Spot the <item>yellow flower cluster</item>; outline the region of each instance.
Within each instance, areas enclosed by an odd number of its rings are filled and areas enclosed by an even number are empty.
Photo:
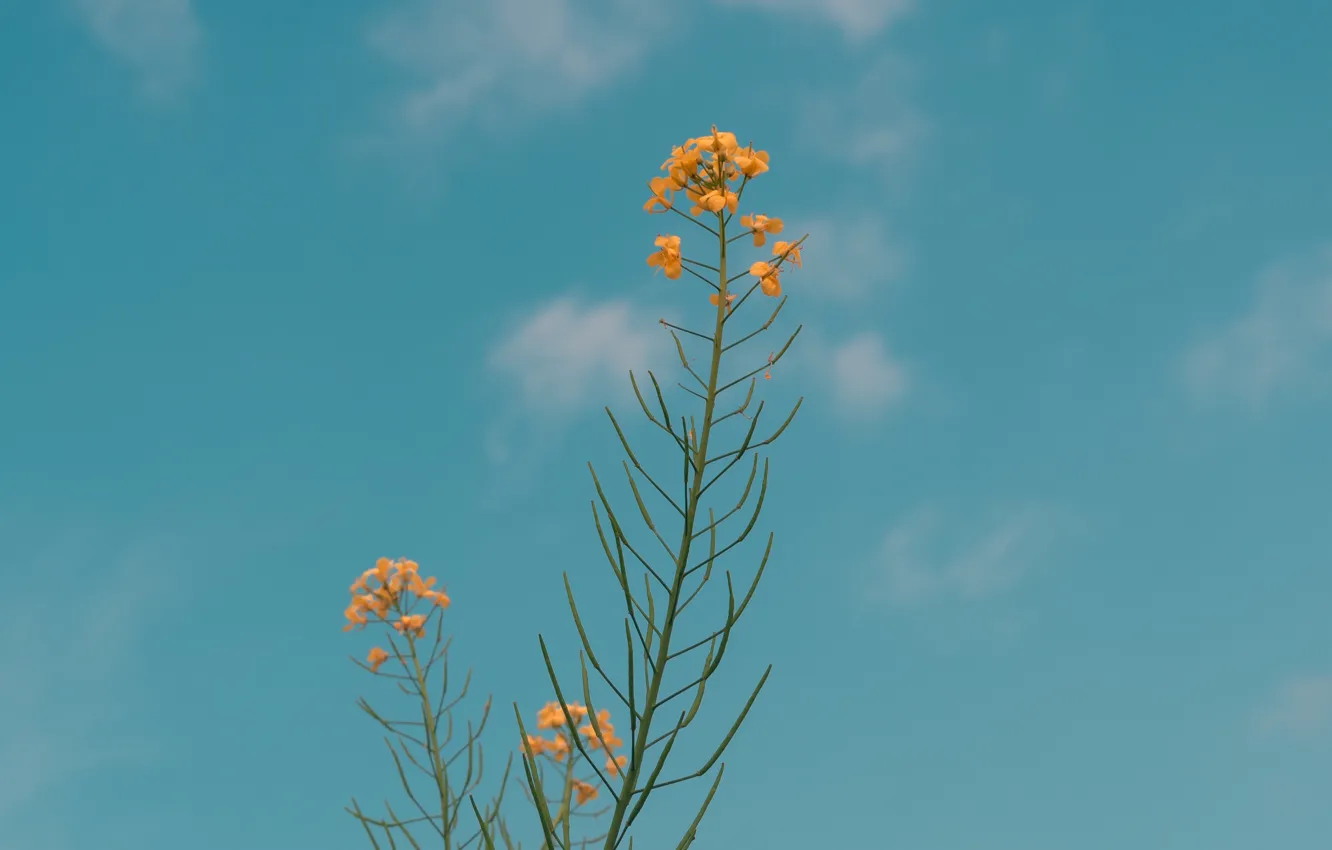
[[[613,753],[625,743],[616,735],[608,710],[603,709],[597,712],[596,721],[601,733],[601,740],[590,721],[576,730],[584,737],[584,746],[591,750],[601,749],[603,739],[608,749],[605,769],[612,776],[618,776],[627,764],[627,756]],[[561,763],[571,750],[571,744],[563,731],[558,731],[553,739],[535,735],[527,735],[527,741],[534,755],[548,755]],[[564,713],[559,702],[550,702],[537,713],[537,726],[538,730],[563,729],[567,726]],[[596,797],[597,787],[575,779],[573,783],[580,804]],[[588,709],[577,703],[568,703],[569,713],[573,723],[581,723],[588,718]]]
[[[769,154],[765,151],[755,151],[752,144],[741,148],[734,133],[718,131],[714,125],[711,135],[690,139],[683,145],[674,147],[671,155],[660,168],[668,175],[649,180],[651,196],[643,208],[648,214],[673,210],[675,193],[683,190],[691,204],[690,215],[699,216],[705,211],[722,216],[724,211],[735,214],[745,182],[769,170]],[[801,266],[800,245],[779,240],[773,246],[774,262],[757,262],[751,265],[749,274],[758,278],[762,292],[772,298],[781,295],[781,264],[788,259]],[[646,258],[648,265],[660,268],[668,279],[679,279],[683,270],[680,237],[676,235],[659,235],[654,242],[658,250]],[[741,216],[740,224],[752,232],[755,247],[764,247],[767,235],[781,233],[784,225],[780,218],[755,214]],[[720,305],[720,296],[716,292],[709,297],[714,306]],[[728,310],[734,296],[727,293]],[[731,185],[742,180],[738,190]]]
[[[711,135],[691,139],[681,146],[674,147],[671,155],[660,167],[668,176],[653,178],[649,184],[652,196],[643,208],[649,213],[671,209],[675,192],[683,190],[692,204],[691,215],[699,215],[705,210],[716,213],[726,209],[734,213],[738,204],[738,195],[729,185],[736,180],[753,178],[768,170],[769,154],[765,151],[754,151],[752,146],[741,148],[734,133],[717,131],[714,125]]]
[[[391,623],[395,630],[411,638],[424,637],[427,615],[410,613],[411,603],[404,605],[404,595],[408,593],[441,609],[447,608],[451,600],[443,591],[434,590],[435,577],[422,578],[419,573],[419,565],[412,560],[379,558],[375,567],[364,572],[351,586],[352,601],[344,613],[347,620],[344,631],[366,627],[370,614],[388,623],[390,614],[396,613],[398,618]],[[374,647],[366,659],[373,672],[390,656],[381,647]]]

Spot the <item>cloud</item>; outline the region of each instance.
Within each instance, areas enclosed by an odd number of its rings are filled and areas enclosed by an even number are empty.
[[[679,359],[670,336],[659,324],[662,313],[651,314],[622,300],[589,303],[571,295],[549,301],[521,318],[489,352],[487,368],[502,381],[507,402],[498,405],[483,434],[481,447],[490,464],[491,473],[478,498],[483,509],[511,510],[515,502],[532,497],[548,463],[559,454],[559,446],[569,437],[568,425],[605,405],[638,407],[627,374],[632,369],[647,394],[652,391],[644,373],[651,367],[660,378],[667,369],[679,370]],[[662,381],[667,392],[675,379]],[[672,322],[675,318],[668,310],[663,317]]]
[[[843,414],[856,418],[876,415],[904,396],[909,386],[905,366],[891,356],[881,335],[865,331],[833,349],[830,356],[830,369],[835,402]]]
[[[808,269],[801,277],[802,284],[807,282],[810,295],[848,301],[862,299],[876,288],[892,283],[901,275],[905,265],[905,252],[896,239],[891,236],[883,218],[872,213],[833,216],[820,214],[788,221],[788,233],[782,238],[796,238],[808,232],[808,239],[805,244]]]
[[[1332,732],[1332,674],[1295,676],[1281,685],[1258,718],[1259,730],[1265,734],[1304,739],[1317,738]]]
[[[161,706],[162,687],[169,696],[173,683],[161,680],[162,659],[153,656],[185,624],[179,619],[194,600],[196,576],[209,576],[210,589],[230,580],[228,568],[304,539],[305,530],[253,517],[238,523],[182,516],[177,511],[169,528],[153,528],[126,534],[91,520],[0,514],[0,571],[6,579],[6,612],[0,630],[0,780],[0,846],[38,850],[65,850],[88,845],[75,837],[92,829],[106,833],[99,847],[118,848],[127,832],[111,822],[125,813],[98,812],[98,805],[70,817],[71,800],[94,796],[97,784],[122,782],[129,769],[149,767],[173,756],[172,744],[151,717]]]
[[[5,620],[0,626],[0,643],[7,649],[0,657],[0,677],[6,697],[0,704],[0,750],[8,755],[0,771],[0,820],[18,819],[44,796],[68,782],[110,766],[143,761],[154,754],[151,744],[132,735],[131,690],[122,684],[123,677],[133,669],[137,645],[151,626],[149,607],[161,604],[162,586],[145,555],[135,553],[112,564],[112,575],[104,586],[72,591],[61,586],[59,605],[52,607],[51,587],[40,584],[10,599]],[[43,570],[61,565],[43,557]],[[3,552],[6,561],[16,558],[13,552]]]
[[[1327,390],[1332,372],[1332,248],[1327,248],[1312,261],[1275,265],[1261,276],[1254,305],[1244,314],[1200,339],[1184,354],[1178,370],[1185,387],[1196,401],[1213,404],[1237,403],[1256,411],[1286,397],[1318,395]]]
[[[607,86],[633,67],[649,47],[647,23],[654,10],[651,3],[607,0],[585,5],[569,0],[489,0],[483,3],[464,3],[457,0],[414,0],[373,25],[368,38],[373,50],[406,72],[414,82],[395,104],[396,120],[406,130],[429,134],[451,129],[464,122],[494,124],[517,116],[575,104],[595,90]]]
[[[815,330],[802,334],[793,351],[791,365],[831,392],[835,413],[847,421],[865,421],[874,419],[905,398],[910,389],[910,376],[906,364],[894,356],[880,333],[868,331],[853,335],[843,341],[830,342]],[[788,363],[784,359],[779,367]]]
[[[152,99],[170,99],[194,80],[202,38],[191,0],[76,0],[76,8],[84,24],[102,47],[131,67],[137,75],[142,93]]]
[[[490,367],[515,383],[526,406],[544,413],[572,413],[588,402],[592,391],[600,388],[604,380],[618,380],[627,384],[627,372],[653,365],[668,365],[672,344],[655,317],[635,309],[625,300],[586,305],[573,297],[561,297],[542,306],[522,320],[490,353]]]
[[[941,601],[974,601],[1012,589],[1041,567],[1056,542],[1068,528],[1068,518],[1048,505],[1026,504],[998,511],[985,522],[971,529],[946,528],[940,511],[930,507],[918,509],[886,533],[874,562],[870,596],[894,606],[903,607]],[[948,547],[943,543],[945,530],[948,538],[959,541]]]
[[[885,176],[896,174],[908,163],[929,131],[927,123],[909,96],[913,76],[911,66],[903,59],[889,55],[881,58],[847,88],[808,92],[803,96],[802,121],[798,137],[805,146],[825,152],[831,150],[847,164],[876,171]],[[828,139],[838,139],[838,144],[829,148]]]
[[[821,19],[840,28],[848,42],[861,43],[875,36],[911,12],[915,5],[915,0],[715,0],[719,5],[752,8],[809,19]]]

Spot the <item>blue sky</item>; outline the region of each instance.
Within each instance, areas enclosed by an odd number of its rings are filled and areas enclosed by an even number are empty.
[[[548,697],[535,634],[545,634],[569,676],[577,662],[559,574],[567,571],[598,633],[622,616],[588,516],[590,459],[610,477],[621,456],[600,407],[609,403],[648,446],[623,374],[632,366],[674,375],[658,317],[706,321],[701,291],[653,276],[643,260],[666,219],[643,216],[644,185],[673,144],[717,124],[771,151],[773,168],[745,197],[810,238],[782,320],[806,329],[764,390],[776,410],[806,396],[797,425],[776,445],[764,527],[777,530],[775,556],[684,755],[716,741],[767,662],[774,677],[728,754],[726,780],[695,848],[1314,850],[1332,831],[1332,296],[1332,123],[1327,118],[1329,10],[1293,0],[1229,3],[736,0],[520,0],[289,4],[176,0],[67,0],[9,5],[1,17],[0,376],[0,546],[8,605],[0,657],[0,829],[15,850],[255,850],[367,846],[341,805],[391,794],[395,778],[376,729],[353,706],[359,693],[387,711],[403,704],[347,661],[371,640],[340,632],[347,583],[381,555],[412,557],[449,587],[453,658],[497,704],[492,754],[513,740],[512,702],[532,712]],[[649,826],[673,846],[704,786],[661,795]],[[756,553],[746,548],[729,566],[747,575]]]

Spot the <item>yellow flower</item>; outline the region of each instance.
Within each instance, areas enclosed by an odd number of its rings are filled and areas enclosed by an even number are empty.
[[[367,658],[367,662],[370,667],[372,672],[376,672],[383,663],[389,658],[389,654],[383,649],[379,647],[375,647],[370,650]]]
[[[603,709],[597,712],[598,725],[607,746],[612,749],[622,746],[624,741],[614,735],[614,726],[611,724],[609,710]],[[599,749],[601,744],[596,735],[596,730],[590,723],[577,730],[587,738],[587,745],[592,749]]]
[[[773,254],[792,261],[798,267],[802,267],[802,255],[801,257],[802,246],[794,243],[790,243],[783,241],[776,241],[773,247]]]
[[[769,170],[769,154],[765,151],[754,151],[752,144],[749,147],[736,151],[733,158],[740,171],[748,177],[752,178]]]
[[[546,704],[537,714],[538,722],[538,729],[550,729],[563,727],[565,723],[565,715],[558,701],[553,701]],[[568,703],[569,714],[576,724],[586,717],[588,712],[585,707],[577,703]]]
[[[582,805],[594,799],[598,796],[599,791],[597,787],[589,783],[573,778],[572,785],[575,792],[577,805]]]
[[[695,198],[696,205],[691,212],[696,215],[704,209],[717,214],[724,208],[734,213],[738,205],[738,196],[727,188],[711,189]]]
[[[384,617],[388,609],[388,603],[376,592],[355,596],[344,613],[348,623],[343,630],[348,631],[358,626],[364,627],[368,623],[367,612],[373,613],[382,618]]]
[[[451,603],[451,599],[443,591],[425,590],[419,595],[423,598],[429,601],[439,608],[444,609],[448,607]]]
[[[697,144],[701,149],[714,154],[728,157],[737,151],[739,146],[735,134],[728,132],[719,132],[714,125],[710,136],[701,137],[690,141]]]
[[[650,214],[659,211],[654,208],[660,206],[660,212],[665,212],[672,208],[673,202],[673,193],[680,188],[674,179],[661,177],[654,177],[648,182],[653,196],[644,205],[644,210]]]
[[[760,278],[760,286],[764,294],[773,297],[779,296],[781,292],[781,285],[779,277],[779,268],[762,261],[751,264],[749,274]]]
[[[627,756],[621,754],[620,756],[608,757],[605,768],[609,772],[611,776],[619,776],[622,770],[627,764]]]
[[[570,750],[569,743],[563,733],[559,733],[555,740],[546,744],[546,750],[552,754],[557,762],[563,760]]]
[[[690,215],[697,216],[703,212],[703,208],[700,203],[703,193],[692,186],[688,186],[685,190],[687,198],[693,205],[690,211]]]
[[[698,149],[697,140],[690,139],[684,146],[677,146],[672,149],[672,155],[661,165],[661,170],[667,171],[678,185],[683,186],[687,178],[695,173],[702,161],[702,151]]]
[[[558,702],[550,702],[538,711],[537,718],[538,720],[537,729],[547,729],[561,727],[564,723],[564,716],[562,711]]]
[[[660,250],[653,254],[649,255],[646,261],[648,265],[662,268],[667,279],[678,279],[682,273],[682,259],[680,251],[680,237],[673,235],[657,236],[654,243]]]
[[[423,614],[402,615],[399,620],[393,624],[394,628],[399,632],[403,634],[409,634],[418,638],[425,637],[425,622],[426,618]]]
[[[356,597],[356,603],[365,609],[384,619],[393,600],[392,595],[383,588],[377,588],[373,592]]]
[[[742,216],[739,221],[743,227],[750,228],[753,232],[754,244],[757,248],[765,244],[767,234],[778,234],[782,232],[785,223],[779,218],[772,218],[759,214]]]
[[[547,740],[539,736],[529,734],[526,738],[527,742],[531,749],[534,756],[542,755],[545,751],[548,744]]]
[[[345,617],[349,622],[344,626],[343,631],[349,631],[358,626],[364,627],[367,624],[368,620],[361,606],[354,602],[345,610]]]

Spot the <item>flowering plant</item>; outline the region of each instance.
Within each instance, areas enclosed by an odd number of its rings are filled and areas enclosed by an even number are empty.
[[[604,837],[604,850],[618,848],[654,790],[706,775],[719,760],[756,699],[772,667],[763,674],[730,729],[705,764],[692,771],[666,780],[661,775],[679,734],[697,718],[707,684],[721,664],[733,629],[751,600],[771,554],[772,534],[745,597],[738,603],[729,570],[725,572],[728,599],[725,623],[700,639],[688,643],[676,631],[682,615],[710,579],[716,559],[744,541],[755,526],[767,492],[767,461],[750,520],[734,539],[718,548],[718,529],[745,507],[759,470],[756,453],[739,502],[720,517],[709,507],[706,523],[700,522],[702,499],[743,457],[776,440],[794,418],[800,402],[768,438],[754,439],[764,403],[747,416],[759,372],[767,379],[800,330],[758,368],[727,381],[721,376],[725,354],[769,329],[786,301],[780,300],[765,323],[730,343],[726,334],[737,312],[756,291],[773,298],[782,296],[782,275],[790,266],[801,267],[803,240],[773,242],[770,259],[757,261],[738,274],[730,275],[730,244],[749,236],[756,248],[785,229],[781,219],[760,214],[743,214],[734,233],[730,227],[749,182],[770,169],[768,152],[740,146],[734,134],[714,129],[675,148],[661,168],[667,175],[651,179],[645,212],[674,213],[714,237],[719,249],[715,265],[685,257],[680,235],[659,235],[647,263],[674,280],[687,273],[707,285],[714,312],[711,333],[701,333],[661,321],[673,337],[681,364],[698,386],[679,385],[702,406],[701,415],[674,420],[656,376],[649,372],[660,416],[650,407],[632,373],[629,379],[646,418],[671,439],[682,458],[682,491],[674,497],[640,462],[613,413],[606,411],[629,461],[623,468],[643,523],[667,555],[669,570],[659,571],[630,539],[593,468],[593,482],[610,534],[594,501],[593,516],[602,548],[624,598],[625,674],[622,687],[610,677],[589,640],[567,574],[563,577],[570,609],[581,643],[582,704],[567,701],[543,637],[539,641],[557,701],[547,707],[545,720],[562,722],[561,747],[575,747],[590,762],[611,802],[610,822]],[[570,820],[551,813],[535,761],[543,745],[528,735],[514,705],[524,744],[524,773],[540,820],[544,848],[571,848]],[[629,750],[597,770],[592,750],[610,751],[620,743],[603,710],[594,713],[588,665],[610,689],[628,714]],[[675,544],[667,540],[643,497],[638,480],[646,481],[681,522]],[[667,693],[667,669],[706,646],[700,673],[687,684]],[[719,427],[736,416],[749,422],[738,448],[712,451]],[[702,340],[711,348],[706,378],[692,367],[680,334]],[[704,803],[679,840],[678,850],[689,847],[723,776],[724,766],[719,766]],[[748,382],[746,397],[726,413],[718,412],[725,393]],[[674,717],[659,718],[658,713],[674,700],[692,692],[693,703]],[[642,596],[630,574],[631,561],[643,568]],[[678,210],[674,196],[681,191],[691,204],[688,215]],[[753,279],[742,295],[731,288],[744,277]],[[695,548],[706,535],[707,555],[696,557]],[[495,848],[484,823],[480,824],[488,850]]]

